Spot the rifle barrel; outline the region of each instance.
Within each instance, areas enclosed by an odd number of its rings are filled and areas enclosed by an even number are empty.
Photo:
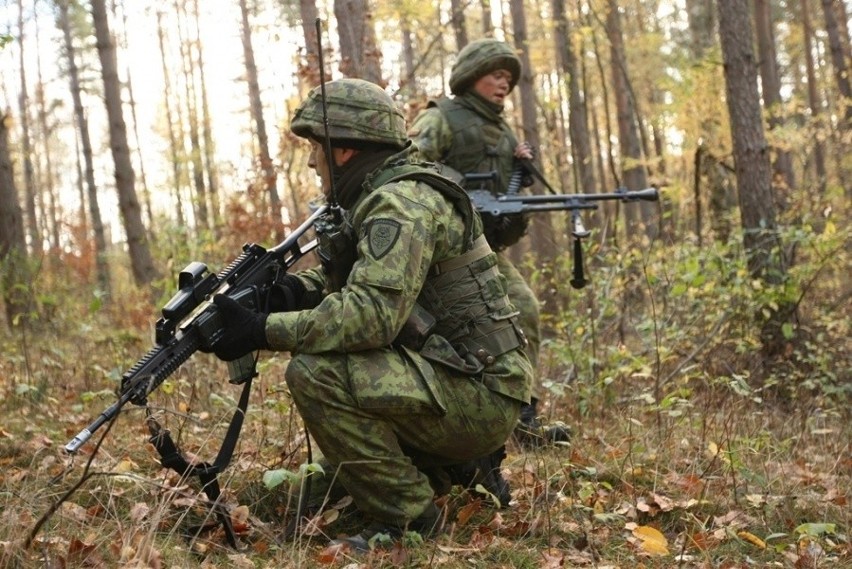
[[[560,202],[579,203],[593,201],[618,200],[623,202],[636,201],[640,200],[645,201],[657,201],[659,198],[659,191],[655,188],[648,188],[642,190],[634,191],[620,190],[612,193],[590,194],[544,194],[513,196],[506,195],[498,197],[498,201],[509,202],[521,202],[530,204]]]

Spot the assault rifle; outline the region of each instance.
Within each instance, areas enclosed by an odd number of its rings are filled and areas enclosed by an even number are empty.
[[[248,308],[269,311],[274,287],[294,264],[317,245],[316,238],[300,245],[300,240],[328,210],[330,206],[319,206],[307,220],[279,244],[269,249],[253,243],[244,245],[242,253],[219,274],[208,273],[207,264],[193,261],[180,272],[178,278],[178,291],[162,309],[162,316],[155,324],[155,346],[123,375],[117,401],[105,410],[65,446],[66,453],[76,453],[100,427],[114,419],[128,402],[147,407],[147,397],[199,349],[213,350],[224,334],[222,318],[212,299],[215,294],[225,294]],[[234,450],[248,402],[251,380],[255,376],[256,360],[253,353],[228,363],[230,383],[244,385],[240,401],[214,464],[191,464],[180,455],[168,432],[163,430],[149,411],[147,420],[152,442],[162,456],[161,465],[174,469],[182,475],[198,475],[232,546],[236,548],[236,539],[230,524],[230,518],[215,505],[220,492],[215,476],[226,467]]]
[[[612,200],[627,203],[642,201],[656,201],[660,198],[657,188],[651,188],[635,191],[631,191],[621,188],[612,193],[590,194],[550,194],[520,195],[518,191],[520,187],[520,169],[516,169],[510,179],[506,193],[496,195],[486,189],[468,189],[469,194],[475,208],[482,214],[487,214],[496,217],[537,212],[567,210],[571,212],[572,224],[572,235],[574,239],[574,275],[570,282],[575,289],[581,289],[588,283],[584,275],[581,239],[588,237],[591,233],[584,226],[580,211],[598,209],[598,202]],[[475,182],[487,182],[497,178],[496,172],[465,174],[465,178],[468,188]]]

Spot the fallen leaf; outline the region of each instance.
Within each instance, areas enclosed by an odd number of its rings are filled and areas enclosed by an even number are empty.
[[[136,469],[138,469],[138,465],[128,458],[125,458],[119,462],[114,469],[116,473],[124,474],[131,472]]]
[[[142,502],[138,502],[132,506],[130,512],[130,518],[134,523],[138,523],[147,517],[150,511],[150,508],[147,503]]]
[[[482,501],[477,499],[462,507],[459,510],[456,517],[457,521],[459,527],[465,526],[473,515],[482,509]]]
[[[252,560],[243,553],[237,554],[229,554],[228,558],[231,563],[231,566],[237,569],[254,569],[255,566]]]
[[[318,554],[317,559],[321,564],[329,564],[333,563],[338,559],[343,557],[351,551],[351,546],[347,543],[344,542],[327,546]]]
[[[641,546],[644,551],[653,555],[668,555],[667,540],[665,536],[658,530],[649,526],[639,526],[632,530],[632,534],[641,541]]]
[[[657,505],[661,511],[665,512],[670,511],[674,508],[674,501],[671,499],[665,496],[654,493],[652,496],[654,501]]]
[[[767,544],[763,540],[751,533],[744,530],[742,530],[737,533],[737,536],[761,549],[765,549]]]
[[[556,569],[564,566],[564,552],[554,548],[550,548],[541,552],[543,562],[539,565],[539,569]]]

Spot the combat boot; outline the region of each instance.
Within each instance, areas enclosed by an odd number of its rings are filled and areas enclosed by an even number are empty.
[[[538,415],[538,399],[532,398],[530,404],[522,406],[518,424],[514,430],[514,435],[519,444],[526,449],[532,449],[559,442],[569,442],[571,433],[568,426],[560,422],[546,427],[542,425]]]
[[[432,502],[422,514],[404,526],[376,521],[372,522],[360,532],[352,536],[338,538],[330,541],[330,545],[347,545],[357,552],[367,552],[372,549],[389,548],[403,537],[406,532],[414,532],[419,534],[424,538],[434,537],[443,531],[443,521],[440,509]]]
[[[476,486],[480,485],[489,493],[483,496],[489,500],[496,499],[500,508],[507,508],[511,499],[510,488],[501,471],[501,464],[506,455],[505,444],[487,456],[460,464],[451,466],[446,468],[452,482],[476,492]]]

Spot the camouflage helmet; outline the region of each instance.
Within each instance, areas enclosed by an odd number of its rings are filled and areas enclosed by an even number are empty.
[[[521,62],[509,44],[492,38],[484,38],[469,43],[460,51],[452,68],[449,83],[451,92],[455,95],[459,95],[465,92],[475,81],[489,73],[499,69],[506,69],[511,73],[510,92],[516,84],[520,76],[521,68]]]
[[[364,143],[386,144],[399,148],[405,147],[407,137],[404,116],[387,93],[378,85],[364,80],[352,78],[345,78],[325,83],[328,124],[328,135],[333,144],[343,142],[357,146]],[[291,121],[291,130],[295,135],[316,140],[323,140],[326,136],[323,117],[321,86],[316,86],[296,110]]]

